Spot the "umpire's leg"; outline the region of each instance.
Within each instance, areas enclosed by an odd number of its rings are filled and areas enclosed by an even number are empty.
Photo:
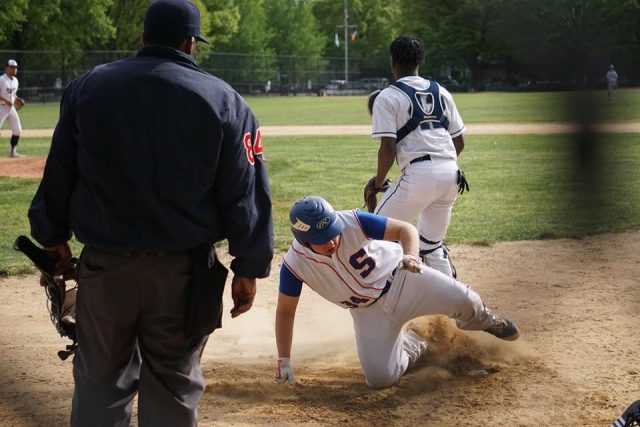
[[[136,393],[140,366],[140,356],[136,346],[136,334],[138,310],[138,292],[135,281],[137,277],[136,259],[105,254],[87,247],[80,258],[78,275],[79,284],[76,309],[77,335],[79,346],[73,362],[73,373],[75,384],[71,416],[71,426],[128,426],[130,422],[132,401]]]
[[[207,337],[185,339],[183,331],[186,302],[185,298],[187,287],[191,279],[191,263],[187,255],[156,257],[152,269],[146,270],[143,293],[150,296],[141,302],[141,313],[139,327],[139,345],[143,361],[140,378],[138,406],[138,420],[141,427],[169,426],[174,427],[197,425],[197,407],[205,385],[200,366],[200,356]]]

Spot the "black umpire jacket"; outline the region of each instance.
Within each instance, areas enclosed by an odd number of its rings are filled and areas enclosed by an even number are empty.
[[[72,235],[85,244],[107,252],[148,251],[178,251],[228,238],[233,273],[248,277],[267,277],[274,249],[270,191],[257,121],[247,104],[229,85],[199,68],[191,56],[168,47],[146,46],[134,57],[96,67],[72,82],[62,97],[59,120],[54,133],[42,180],[29,210],[32,236],[43,246],[52,246],[68,240]]]

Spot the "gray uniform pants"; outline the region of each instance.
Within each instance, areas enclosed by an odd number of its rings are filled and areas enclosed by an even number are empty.
[[[185,339],[183,334],[186,290],[191,278],[191,260],[187,252],[160,256],[124,256],[108,254],[86,247],[79,262],[79,285],[76,310],[78,347],[73,363],[73,372],[75,384],[71,416],[71,426],[129,426],[133,399],[138,392],[138,421],[140,426],[195,426],[197,422],[197,406],[204,389],[204,379],[200,367],[200,359],[207,337]]]

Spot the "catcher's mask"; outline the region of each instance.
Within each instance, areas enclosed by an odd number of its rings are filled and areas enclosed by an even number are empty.
[[[631,404],[619,418],[614,421],[611,427],[635,427],[640,426],[640,400],[638,400]]]
[[[290,211],[290,222],[291,230],[295,238],[304,245],[313,244],[321,245],[327,242],[342,232],[344,225],[335,212],[332,206],[325,200],[318,196],[307,196],[295,202]]]
[[[54,275],[54,268],[57,260],[56,256],[39,248],[27,236],[19,236],[15,241],[13,247],[27,256],[42,273],[40,283],[44,288],[47,299],[47,308],[49,312],[51,321],[60,335],[68,338],[73,342],[65,347],[66,349],[58,352],[58,356],[64,361],[77,350],[75,311],[77,284],[75,278],[65,279],[64,275]],[[76,276],[75,271],[78,259],[72,258],[69,265],[72,269],[68,271],[72,277]],[[71,281],[68,287],[66,281]]]

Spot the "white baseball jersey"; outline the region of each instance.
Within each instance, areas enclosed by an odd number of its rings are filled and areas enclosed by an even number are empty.
[[[382,294],[393,271],[399,264],[403,256],[402,246],[394,242],[372,239],[368,237],[354,210],[336,212],[344,226],[337,249],[331,256],[320,255],[294,240],[284,259],[284,265],[301,281],[305,283],[324,298],[344,308],[364,307],[373,303]]]
[[[458,159],[452,138],[464,133],[465,129],[464,124],[451,95],[444,87],[440,86],[440,100],[445,116],[449,122],[449,128],[422,129],[420,126],[399,142],[396,147],[396,156],[400,169],[406,167],[411,160],[428,154],[433,157],[449,158],[453,160]],[[407,123],[412,115],[413,104],[405,93],[395,86],[389,86],[380,93],[374,102],[372,118],[372,138],[391,137],[396,138],[397,131]],[[438,84],[417,76],[408,76],[397,80],[416,89],[423,90],[429,88],[430,84]]]
[[[13,102],[14,102],[17,95],[19,84],[17,77],[14,76],[12,80],[4,73],[0,78],[0,96]]]
[[[427,347],[426,342],[411,334],[406,334],[401,330],[407,321],[423,315],[444,314],[455,319],[459,327],[469,330],[485,330],[494,322],[494,316],[484,305],[480,297],[468,286],[433,269],[423,267],[420,274],[397,268],[402,258],[402,249],[398,243],[378,240],[386,228],[386,217],[355,211],[338,211],[337,215],[344,224],[337,250],[330,256],[320,255],[294,240],[285,258],[280,275],[280,293],[294,297],[299,295],[303,282],[326,299],[344,308],[349,308],[353,319],[357,351],[369,387],[382,388],[390,386],[400,378],[410,365],[414,364]]]
[[[618,79],[618,75],[616,71],[614,70],[610,70],[606,72],[606,77],[609,83],[617,83]]]

